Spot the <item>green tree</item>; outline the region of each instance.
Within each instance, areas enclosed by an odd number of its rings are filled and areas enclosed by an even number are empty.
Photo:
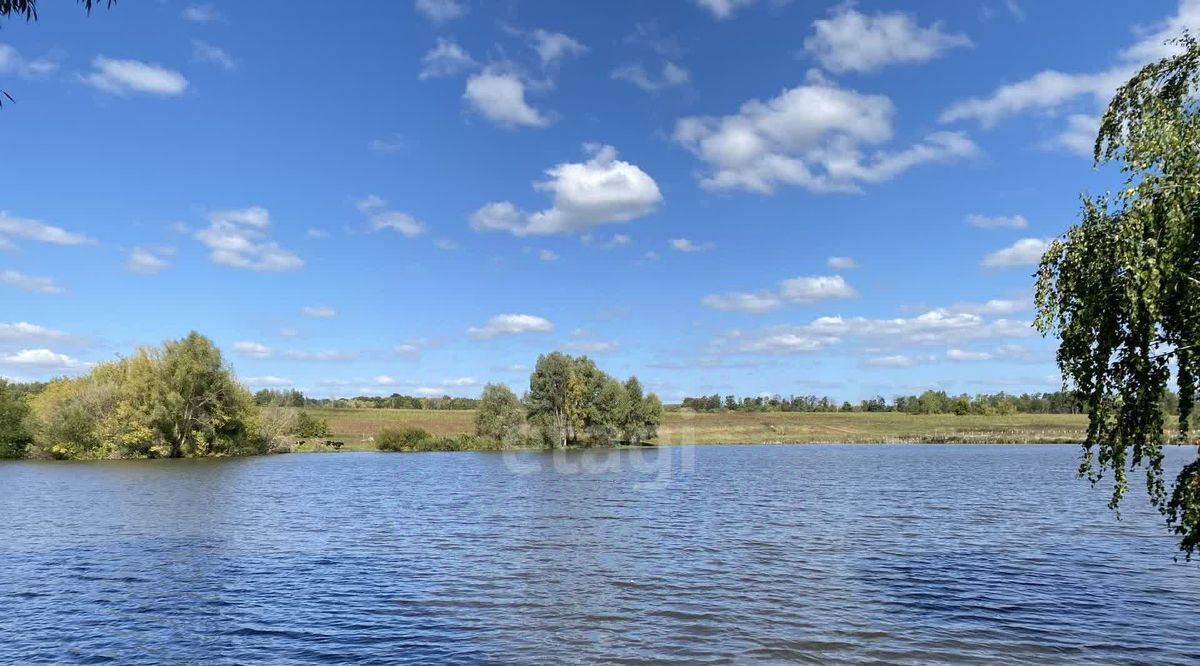
[[[1200,460],[1194,460],[1178,474],[1169,493],[1163,471],[1164,419],[1161,403],[1173,373],[1178,390],[1178,441],[1189,441],[1189,417],[1194,407],[1200,364],[1200,115],[1196,90],[1200,81],[1200,45],[1189,35],[1177,40],[1182,52],[1144,67],[1118,90],[1102,119],[1093,154],[1097,163],[1116,162],[1127,178],[1125,188],[1114,197],[1085,198],[1079,223],[1050,245],[1039,267],[1037,288],[1038,328],[1059,337],[1058,363],[1065,380],[1077,390],[1090,419],[1079,472],[1094,484],[1110,469],[1115,480],[1110,505],[1115,510],[1127,488],[1127,471],[1144,466],[1150,500],[1165,516],[1169,527],[1181,538],[1180,547],[1189,559],[1200,544]]]
[[[292,426],[292,434],[301,437],[309,438],[326,437],[330,435],[330,430],[327,421],[323,418],[312,415],[305,411],[301,410],[295,414],[295,420]]]
[[[475,432],[477,436],[512,445],[519,440],[525,421],[524,409],[520,401],[510,388],[502,384],[487,384],[484,388],[474,418]]]
[[[7,458],[19,458],[24,457],[32,441],[32,436],[27,428],[28,407],[24,399],[15,391],[11,390],[6,380],[0,379],[0,459]]]
[[[569,356],[556,351],[539,357],[530,378],[530,389],[526,398],[529,420],[540,423],[555,446],[566,447],[570,434],[568,412],[576,409],[574,405],[568,406],[568,386],[572,373],[573,359]]]

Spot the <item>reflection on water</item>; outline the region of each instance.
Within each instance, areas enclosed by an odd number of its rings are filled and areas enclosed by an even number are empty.
[[[1105,508],[1108,492],[1075,480],[1075,446],[774,446],[682,447],[619,452],[362,454],[299,455],[241,460],[1,464],[0,481],[0,663],[241,663],[618,662],[622,663],[807,661],[813,663],[1193,663],[1200,659],[1200,570],[1173,560],[1175,544],[1141,496],[1131,492],[1120,523]],[[1174,469],[1194,453],[1178,449],[1167,458]]]

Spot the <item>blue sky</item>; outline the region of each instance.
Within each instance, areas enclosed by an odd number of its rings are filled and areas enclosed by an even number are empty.
[[[1032,271],[1045,242],[1073,223],[1081,192],[1102,192],[1120,183],[1112,169],[1095,170],[1087,153],[1104,102],[1135,68],[1168,52],[1163,40],[1200,25],[1200,2],[866,2],[834,4],[771,0],[573,3],[459,0],[363,2],[341,11],[294,11],[295,3],[263,2],[122,2],[87,16],[69,3],[45,4],[36,23],[9,20],[0,25],[0,87],[17,99],[0,110],[0,376],[29,380],[82,372],[93,363],[197,329],[213,338],[252,388],[293,386],[317,396],[393,393],[475,395],[484,381],[504,381],[520,391],[537,354],[554,349],[590,354],[613,375],[637,374],[667,400],[704,393],[813,393],[854,400],[936,387],[955,392],[1051,390],[1058,386],[1052,344],[1030,330]]]

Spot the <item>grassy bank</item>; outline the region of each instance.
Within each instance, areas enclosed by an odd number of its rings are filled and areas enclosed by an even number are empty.
[[[658,443],[752,443],[787,442],[801,443],[840,442],[853,443],[918,442],[1073,443],[1083,441],[1087,419],[1081,415],[1028,415],[994,416],[912,415],[901,413],[745,413],[741,412],[709,413],[667,412],[659,432]],[[331,438],[345,441],[345,450],[374,450],[373,444],[365,439],[385,428],[418,427],[437,435],[456,435],[473,431],[473,412],[388,409],[310,409],[309,413],[326,419],[333,434]]]

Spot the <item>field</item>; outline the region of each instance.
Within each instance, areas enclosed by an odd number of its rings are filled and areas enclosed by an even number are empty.
[[[659,431],[658,443],[830,443],[936,442],[1001,443],[1070,443],[1082,441],[1086,427],[1086,417],[1079,415],[1029,415],[995,416],[915,415],[899,413],[712,413],[668,412]],[[473,432],[473,411],[369,409],[309,409],[310,413],[328,420],[334,439],[345,441],[348,449],[373,449],[367,438],[385,427],[418,427],[440,436]]]

